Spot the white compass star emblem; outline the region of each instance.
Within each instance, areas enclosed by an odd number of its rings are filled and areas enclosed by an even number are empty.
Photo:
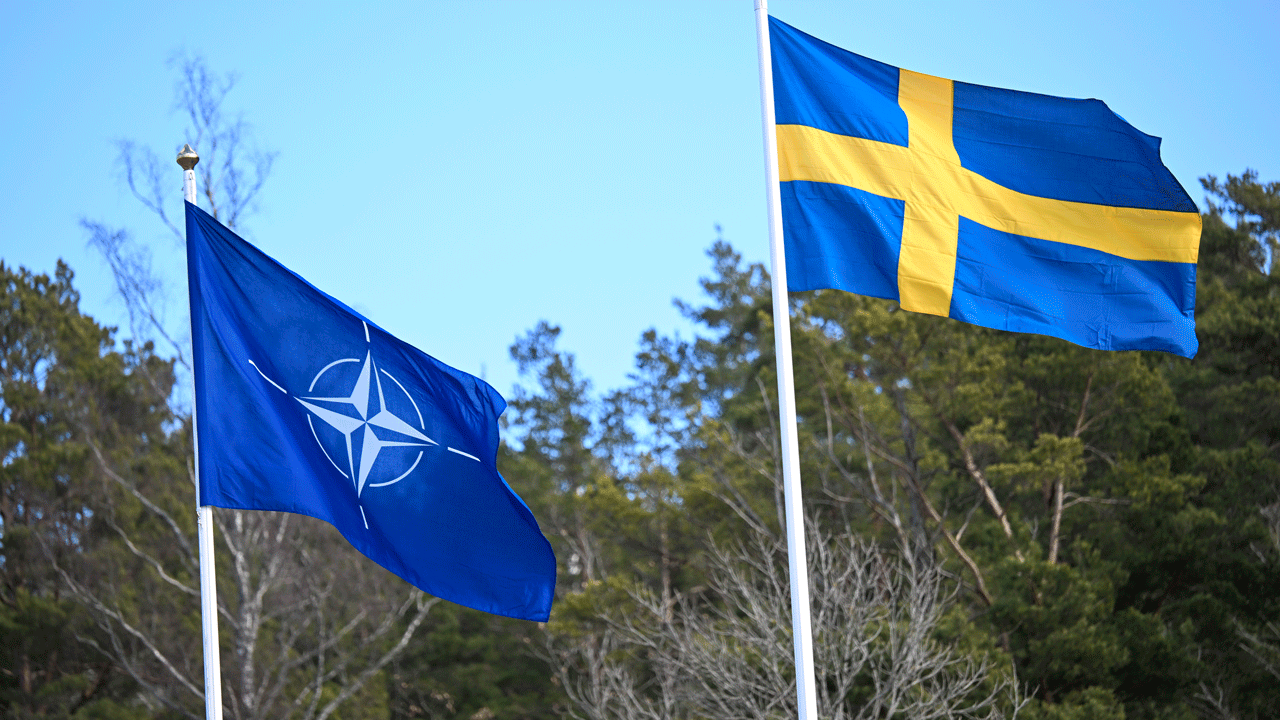
[[[342,358],[329,363],[317,373],[307,390],[308,396],[294,396],[280,383],[274,380],[250,357],[247,362],[270,386],[303,405],[309,427],[321,451],[337,472],[352,482],[359,499],[365,487],[383,487],[403,481],[417,468],[427,448],[438,447],[476,463],[483,461],[472,451],[443,446],[425,434],[426,424],[414,395],[392,374],[375,363],[370,349],[362,361],[357,357]],[[350,372],[341,370],[322,382],[330,370],[351,363],[360,363],[360,371],[350,386]],[[411,453],[381,452],[401,448],[421,448],[409,464]],[[416,416],[417,427],[407,420],[409,406]],[[384,377],[389,382],[385,387],[392,393],[391,404],[384,390]],[[370,525],[361,504],[360,510],[366,529]],[[369,328],[364,324],[365,344],[370,342]],[[314,418],[324,424],[318,433]],[[345,458],[335,445],[345,446]],[[387,480],[380,479],[398,472],[397,476]],[[403,395],[403,400],[397,400],[396,390]],[[330,395],[309,395],[316,392]]]
[[[384,370],[380,372],[373,360],[371,352],[367,353],[354,386],[347,397],[300,397],[295,399],[315,417],[340,433],[345,439],[349,476],[355,483],[358,496],[362,493],[379,454],[384,448],[401,447],[423,447],[436,446],[436,442],[388,409],[381,375],[385,375],[404,391],[399,382]],[[395,479],[384,482],[372,483],[371,487],[390,485],[406,477],[418,465],[416,459],[412,467]],[[358,443],[359,449],[359,468],[356,467],[356,447]],[[317,374],[317,380],[329,368],[332,364]],[[360,362],[353,358],[347,362]],[[353,408],[356,416],[349,414]]]

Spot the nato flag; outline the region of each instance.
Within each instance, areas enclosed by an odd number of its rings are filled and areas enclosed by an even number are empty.
[[[496,470],[499,419],[505,400],[488,383],[447,366],[396,338],[248,244],[193,204],[185,205],[199,451],[199,504],[219,507],[299,513],[331,522],[358,551],[429,594],[493,614],[538,621],[547,621],[555,584],[556,560],[532,513]]]

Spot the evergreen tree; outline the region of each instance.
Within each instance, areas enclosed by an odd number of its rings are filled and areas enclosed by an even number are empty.
[[[60,262],[53,278],[0,263],[0,458],[0,646],[3,650],[3,671],[0,675],[0,712],[6,717],[137,717],[149,714],[137,701],[137,686],[111,655],[100,650],[105,640],[76,600],[66,594],[62,574],[90,584],[103,572],[102,563],[119,547],[106,497],[110,492],[92,454],[98,452],[129,454],[142,464],[150,454],[168,454],[166,426],[173,422],[166,401],[173,378],[171,363],[155,357],[150,346],[116,348],[113,329],[104,328],[80,313],[71,270]]]

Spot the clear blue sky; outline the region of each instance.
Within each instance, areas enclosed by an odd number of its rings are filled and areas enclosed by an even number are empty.
[[[481,373],[506,395],[517,377],[506,347],[542,318],[564,326],[563,342],[600,389],[622,385],[642,330],[690,332],[670,303],[675,296],[697,301],[715,225],[751,260],[768,256],[753,2],[308,3],[6,2],[0,11],[0,259],[48,272],[61,256],[77,271],[85,309],[109,324],[123,322],[109,276],[85,244],[80,217],[127,228],[154,247],[158,265],[171,279],[173,315],[180,318],[185,300],[180,247],[122,186],[115,163],[117,139],[146,143],[168,161],[183,140],[184,118],[171,108],[175,75],[165,62],[177,51],[203,55],[212,69],[241,76],[227,104],[251,123],[260,146],[280,152],[278,162],[244,234],[276,259],[407,340],[459,369]],[[1141,130],[1164,138],[1163,159],[1199,203],[1201,176],[1257,169],[1263,180],[1280,180],[1280,2],[812,2],[773,0],[770,12],[794,26],[852,51],[908,69],[976,83],[1071,97],[1098,97]],[[172,212],[180,212],[180,170],[173,165]]]

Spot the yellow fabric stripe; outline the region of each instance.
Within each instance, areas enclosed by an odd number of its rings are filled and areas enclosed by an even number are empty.
[[[959,166],[960,161],[954,146],[952,124],[954,97],[952,81],[906,70],[899,70],[898,104],[907,116],[909,133],[909,149],[916,153],[922,153]]]
[[[1192,263],[1197,262],[1201,220],[1198,214],[1089,204],[1026,195],[1001,186],[964,168],[906,147],[834,134],[806,126],[778,125],[777,130],[781,182],[797,180],[834,183],[901,200],[950,207],[953,211],[985,226],[1013,234],[1085,247],[1132,260]]]
[[[954,282],[959,219],[955,213],[946,208],[915,203],[906,203],[899,259],[898,274],[899,303],[904,310],[942,316],[948,316]]]
[[[948,316],[954,281],[959,221],[945,188],[939,187],[935,177],[910,174],[912,196],[917,199],[906,203],[898,266],[899,304],[906,310],[942,316]],[[952,137],[953,90],[951,81],[900,69],[898,102],[908,119],[910,157],[940,166],[961,167]]]

